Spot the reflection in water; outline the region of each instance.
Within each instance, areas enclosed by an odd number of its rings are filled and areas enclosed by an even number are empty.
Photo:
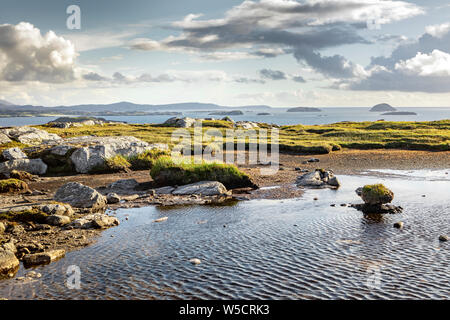
[[[35,282],[26,284],[14,279],[0,281],[0,297],[12,298],[103,299],[334,299],[426,298],[446,299],[450,288],[448,272],[449,256],[448,245],[437,240],[440,233],[448,233],[450,201],[448,194],[450,180],[431,181],[403,178],[389,178],[341,176],[342,188],[338,190],[308,190],[302,198],[286,200],[257,200],[240,202],[233,205],[179,207],[170,209],[153,207],[122,210],[117,213],[122,225],[104,232],[96,244],[79,251],[68,253],[66,258],[44,267],[35,268],[44,276]],[[374,182],[382,182],[395,192],[394,204],[403,206],[405,212],[399,215],[365,216],[351,207],[330,207],[330,204],[360,202],[354,191],[357,187]],[[65,287],[67,267],[77,265],[81,270],[81,290],[71,290]],[[393,228],[393,224],[401,219],[406,224],[402,230]],[[193,258],[202,259],[202,265],[193,266],[188,261]],[[165,216],[170,217],[166,222],[156,224],[152,221]],[[22,267],[18,277],[26,272]],[[319,197],[320,201],[313,201],[313,197]]]

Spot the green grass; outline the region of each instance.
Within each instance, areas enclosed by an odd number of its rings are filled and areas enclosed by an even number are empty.
[[[128,157],[127,158],[128,161],[131,165],[131,169],[134,170],[150,170],[153,166],[153,165],[157,158],[161,156],[169,156],[171,152],[167,150],[153,149],[140,154],[134,156]]]
[[[439,121],[415,122],[386,122],[382,121],[372,122],[345,122],[323,125],[300,125],[282,126],[279,130],[280,151],[307,154],[313,154],[328,153],[342,148],[353,149],[396,149],[442,151],[450,151],[450,120],[443,120]],[[119,136],[126,135],[133,136],[150,143],[165,143],[172,148],[174,144],[171,140],[171,135],[177,128],[158,125],[130,124],[109,124],[102,126],[94,126],[63,129],[40,126],[40,128],[64,137],[70,137],[86,135],[105,136]],[[203,121],[203,132],[213,128],[220,131],[224,137],[231,123],[224,121],[215,120],[215,121]],[[194,129],[190,128],[188,131],[193,135]],[[237,144],[237,139],[231,140]],[[269,127],[267,124],[260,127]],[[270,139],[270,128],[268,135]]]
[[[199,164],[188,161],[175,162],[170,156],[160,156],[155,162],[150,173],[157,184],[161,186],[174,185],[183,185],[203,181],[218,181],[225,185],[229,189],[233,188],[248,187],[255,187],[248,175],[240,171],[236,166],[227,164],[217,163],[211,163],[203,162]]]
[[[16,179],[7,179],[3,180],[0,180],[0,193],[20,192],[28,190],[28,185],[23,181]]]

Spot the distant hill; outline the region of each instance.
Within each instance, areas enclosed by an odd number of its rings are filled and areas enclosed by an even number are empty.
[[[0,105],[7,106],[12,106],[15,105],[5,100],[0,99]]]
[[[400,111],[397,111],[393,112],[388,112],[381,114],[384,115],[416,115],[418,114],[414,112]]]
[[[291,108],[286,111],[288,112],[321,112],[322,110],[318,108],[308,107],[294,107],[296,108]]]
[[[368,111],[373,112],[393,112],[397,111],[395,108],[390,105],[386,103],[382,103],[374,106]]]
[[[271,107],[262,105],[230,107],[207,103],[199,103],[195,102],[155,105],[145,104],[136,104],[128,102],[121,102],[110,104],[91,104],[67,106],[61,106],[51,107],[27,105],[17,106],[6,102],[2,103],[0,99],[0,117],[15,117],[53,115],[68,115],[87,116],[140,115],[187,111],[207,111],[212,112],[230,110],[230,112],[243,110],[266,111],[271,109]]]

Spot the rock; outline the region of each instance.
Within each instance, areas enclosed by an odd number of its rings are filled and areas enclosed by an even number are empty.
[[[52,134],[45,131],[33,127],[23,126],[21,127],[17,127],[0,130],[0,133],[6,134],[9,138],[18,142],[26,144],[34,145],[38,145],[42,143],[54,143],[58,142],[63,139],[56,134]]]
[[[170,126],[172,126],[182,128],[189,128],[193,126],[197,120],[202,120],[200,119],[196,119],[187,117],[181,118],[176,117],[172,117],[164,122],[163,125]]]
[[[221,183],[216,181],[202,181],[200,182],[181,186],[175,189],[172,193],[174,195],[191,195],[195,194],[198,195],[211,196],[218,195],[227,194],[227,190],[225,186]]]
[[[54,199],[59,202],[67,203],[74,207],[79,208],[91,208],[92,210],[96,210],[101,209],[105,207],[107,202],[106,198],[94,189],[76,182],[71,182],[64,185],[57,190],[55,194]]]
[[[450,241],[448,240],[450,239],[449,236],[445,235],[440,235],[439,237],[439,241],[444,242]]]
[[[40,210],[50,215],[71,216],[72,216],[74,212],[72,208],[69,204],[46,204],[41,206],[40,205]]]
[[[394,228],[402,229],[404,227],[404,223],[402,222],[397,222],[393,224]]]
[[[194,265],[198,265],[201,264],[201,260],[197,258],[192,258],[194,259],[190,259],[189,262]]]
[[[12,223],[8,224],[6,228],[6,232],[10,233],[14,235],[19,235],[25,233],[25,231],[24,227],[19,224],[15,224]]]
[[[320,160],[316,158],[310,158],[312,159],[308,159],[307,162],[309,163],[313,163],[320,162]]]
[[[381,184],[376,184],[374,185],[368,185],[364,186],[361,192],[361,197],[366,204],[373,205],[379,205],[389,203],[395,198],[393,192]]]
[[[14,240],[11,240],[7,242],[2,244],[0,247],[0,250],[4,250],[12,252],[15,254],[17,251],[17,249],[13,241]]]
[[[49,152],[54,155],[59,156],[65,156],[68,152],[74,148],[73,146],[67,145],[59,145],[50,149]]]
[[[107,203],[110,204],[115,204],[120,202],[121,200],[121,198],[115,193],[110,193],[108,194],[107,195]]]
[[[22,151],[20,148],[17,147],[13,148],[7,149],[2,152],[2,155],[5,160],[11,160],[26,159],[28,158],[26,154],[22,152]]]
[[[168,217],[164,217],[154,220],[155,223],[158,223],[163,222],[168,220]]]
[[[9,177],[14,179],[32,181],[37,181],[37,177],[27,172],[23,171],[12,170],[9,174]]]
[[[70,223],[71,219],[67,216],[55,215],[51,215],[46,218],[46,222],[50,225],[57,226],[62,226]]]
[[[119,221],[116,217],[111,217],[105,214],[92,214],[76,220],[72,222],[71,226],[75,228],[84,229],[102,229],[111,227],[119,225]]]
[[[53,250],[45,252],[32,254],[28,254],[23,257],[23,261],[25,266],[31,266],[44,264],[48,264],[61,258],[65,256],[65,250],[61,249],[57,250]]]
[[[253,122],[240,121],[236,123],[236,125],[241,127],[246,130],[252,129],[259,128],[259,126],[258,124]]]
[[[362,193],[363,187],[358,187],[355,191],[356,194],[361,197]]]
[[[336,178],[331,170],[325,171],[327,170],[319,170],[319,169],[313,172],[307,173],[297,178],[296,182],[298,187],[326,188],[326,187],[330,188],[335,189],[339,188],[340,184],[337,178]]]
[[[5,229],[6,231],[6,225],[5,227],[4,223],[0,222],[0,234],[4,233]]]
[[[12,142],[12,140],[5,134],[0,132],[0,144],[6,144]]]
[[[68,139],[69,140],[64,141],[70,145],[85,145],[85,146],[74,151],[71,156],[70,159],[78,173],[87,173],[96,167],[104,164],[106,159],[119,155],[126,157],[128,157],[140,154],[146,151],[161,147],[161,145],[151,145],[141,140],[131,136],[103,137],[97,137],[85,136]]]
[[[220,120],[225,121],[235,123],[233,119],[228,116],[225,117]]]
[[[365,214],[395,214],[400,213],[404,210],[401,206],[397,206],[390,204],[372,205],[368,204],[353,204],[352,207],[358,210],[363,212]]]
[[[2,249],[0,249],[0,277],[12,277],[16,273],[19,268],[20,263],[19,261],[13,252]]]
[[[1,163],[0,164],[0,173],[9,173],[14,170],[19,171],[24,171],[33,174],[42,175],[47,172],[47,165],[40,159],[19,159],[15,160],[11,160]]]
[[[163,187],[155,189],[154,188],[154,192],[159,195],[161,195],[172,194],[172,193],[175,189],[174,187],[170,186],[165,186],[167,187]]]
[[[107,188],[112,190],[116,190],[131,191],[135,189],[139,184],[135,179],[121,179],[123,180],[119,180],[109,185]]]

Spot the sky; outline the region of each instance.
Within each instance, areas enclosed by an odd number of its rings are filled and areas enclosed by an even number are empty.
[[[266,105],[277,107],[305,106],[320,107],[367,107],[383,102],[396,106],[450,107],[450,1],[338,0],[132,0],[124,1],[102,0],[1,0],[0,5],[0,99],[13,103],[50,106],[88,104],[103,104],[125,101],[144,104],[163,104],[185,102],[214,103],[227,106]],[[74,15],[68,8],[75,5],[80,9],[80,20]],[[80,29],[68,28],[67,20],[80,23]]]

